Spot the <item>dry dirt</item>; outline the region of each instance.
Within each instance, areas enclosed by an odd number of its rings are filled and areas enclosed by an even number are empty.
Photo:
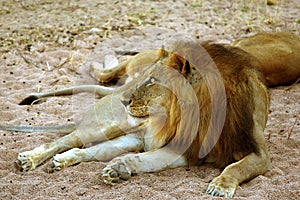
[[[117,50],[141,50],[159,47],[165,39],[181,35],[201,40],[213,40],[221,42],[229,42],[236,38],[262,31],[288,31],[299,35],[300,27],[300,0],[277,0],[277,5],[267,6],[263,0],[227,1],[212,0],[184,1],[175,0],[169,1],[156,0],[150,1],[131,0],[127,1],[60,0],[56,1],[44,0],[37,1],[33,0],[5,0],[0,3],[0,125],[43,125],[64,124],[78,121],[86,107],[94,102],[93,96],[77,95],[85,101],[74,103],[74,97],[52,98],[40,104],[31,106],[18,106],[19,102],[30,93],[52,90],[80,84],[96,84],[87,72],[91,62],[102,62],[105,55],[113,54]],[[207,199],[212,198],[204,193],[208,182],[221,171],[210,166],[171,169],[155,173],[138,174],[128,181],[124,181],[113,187],[105,185],[101,179],[101,170],[106,164],[101,162],[83,163],[57,173],[49,174],[46,171],[47,162],[34,171],[23,173],[16,170],[14,164],[18,153],[30,149],[59,137],[59,135],[38,133],[32,134],[0,131],[0,199],[7,199]],[[300,161],[299,157],[300,137],[300,84],[287,91],[285,87],[270,89],[271,103],[269,119],[265,133],[266,142],[271,156],[273,168],[265,174],[257,177],[237,188],[235,199],[300,199]]]

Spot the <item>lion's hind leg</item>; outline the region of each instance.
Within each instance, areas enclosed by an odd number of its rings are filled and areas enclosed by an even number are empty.
[[[131,78],[137,78],[135,77],[139,75],[139,72],[143,71],[143,70],[148,68],[148,66],[156,62],[163,56],[167,53],[163,50],[157,49],[159,50],[151,50],[143,51],[129,58],[125,61],[120,63],[118,66],[110,68],[105,68],[107,69],[96,67],[98,66],[91,65],[90,69],[90,73],[93,78],[101,83],[105,83],[110,82],[110,81],[119,79],[123,76],[128,76]]]
[[[106,184],[110,184],[112,185],[119,181],[120,179],[124,180],[128,180],[131,176],[133,174],[141,172],[151,172],[160,171],[167,168],[173,168],[183,166],[187,166],[187,162],[184,156],[176,153],[166,148],[161,148],[163,149],[159,149],[137,154],[129,154],[116,158],[109,162],[107,166],[103,169],[102,176]]]
[[[124,153],[135,151],[139,151],[143,150],[143,145],[142,141],[133,134],[129,134],[115,138],[116,139],[106,141],[91,147],[84,149],[74,148],[61,154],[56,154],[51,161],[48,170],[50,172],[58,171],[66,167],[71,166],[77,164],[81,162],[98,161],[105,161],[113,159],[115,157]]]
[[[91,65],[90,68],[90,75],[96,80],[101,83],[107,83],[114,79],[117,79],[121,76],[125,75],[126,71],[126,66],[127,68],[128,61],[126,61],[121,63],[117,66],[112,68],[106,68],[108,69],[103,68],[99,68],[99,67],[95,65]]]

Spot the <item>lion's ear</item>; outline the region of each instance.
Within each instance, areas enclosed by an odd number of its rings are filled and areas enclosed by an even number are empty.
[[[183,75],[185,76],[190,73],[191,69],[190,63],[187,60],[175,53],[172,53],[169,58],[167,64],[167,66],[171,67],[177,70]]]

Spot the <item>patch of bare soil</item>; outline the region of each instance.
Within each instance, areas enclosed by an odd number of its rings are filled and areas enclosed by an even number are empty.
[[[97,84],[88,74],[89,65],[93,62],[102,62],[105,55],[113,54],[117,50],[140,50],[160,47],[165,39],[183,36],[201,40],[213,40],[221,42],[229,42],[236,38],[262,31],[288,31],[299,35],[300,27],[300,5],[298,0],[277,0],[277,5],[269,6],[263,1],[250,0],[240,1],[199,0],[195,1],[185,1],[172,0],[168,1],[152,0],[143,1],[137,0],[124,1],[62,0],[55,1],[45,0],[26,0],[22,1],[0,1],[0,125],[42,125],[65,124],[79,120],[86,107],[94,102],[94,96],[77,95],[85,100],[75,104],[74,97],[51,98],[40,104],[31,106],[18,106],[19,102],[30,93],[52,90],[85,83]],[[31,149],[43,143],[53,141],[59,135],[36,133],[32,134],[0,131],[0,199],[166,199],[211,199],[205,192],[208,182],[219,174],[221,170],[208,166],[171,169],[160,172],[139,174],[113,187],[105,185],[101,179],[101,171],[105,164],[101,162],[83,163],[49,175],[46,170],[48,162],[33,171],[21,174],[13,165],[18,153]],[[300,151],[300,85],[298,84],[289,91],[285,91],[285,87],[270,89],[271,103],[269,119],[265,133],[266,142],[270,153],[273,167],[267,173],[241,185],[237,190],[235,199],[300,199]]]

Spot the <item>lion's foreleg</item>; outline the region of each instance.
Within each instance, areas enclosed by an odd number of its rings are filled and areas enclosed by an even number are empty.
[[[63,168],[82,162],[97,161],[105,161],[113,159],[115,157],[124,153],[135,151],[139,151],[143,150],[143,143],[141,139],[132,134],[122,136],[99,144],[85,149],[74,148],[61,154],[58,154],[54,156],[50,164],[49,172],[59,171]]]
[[[105,183],[109,184],[113,184],[117,182],[117,181],[121,179],[126,180],[130,178],[132,174],[143,172],[153,172],[158,171],[169,168],[173,168],[183,166],[187,166],[187,162],[184,156],[176,153],[166,148],[161,148],[163,149],[159,149],[137,154],[130,154],[120,157],[116,158],[109,162],[107,166],[103,169],[103,173],[102,177],[103,177]]]
[[[60,152],[67,150],[71,148],[78,147],[82,146],[83,144],[80,138],[81,137],[78,137],[76,132],[72,132],[72,133],[61,138],[53,142],[44,144],[30,151],[26,151],[18,154],[18,158],[16,163],[19,170],[23,171],[27,171],[35,169],[36,167],[46,160],[50,158],[54,155]]]
[[[264,173],[268,170],[269,166],[268,155],[265,154],[265,152],[261,152],[259,155],[254,153],[248,155],[239,161],[228,166],[224,170],[220,175],[212,180],[207,189],[207,193],[218,196],[233,197],[237,186],[241,183]]]

